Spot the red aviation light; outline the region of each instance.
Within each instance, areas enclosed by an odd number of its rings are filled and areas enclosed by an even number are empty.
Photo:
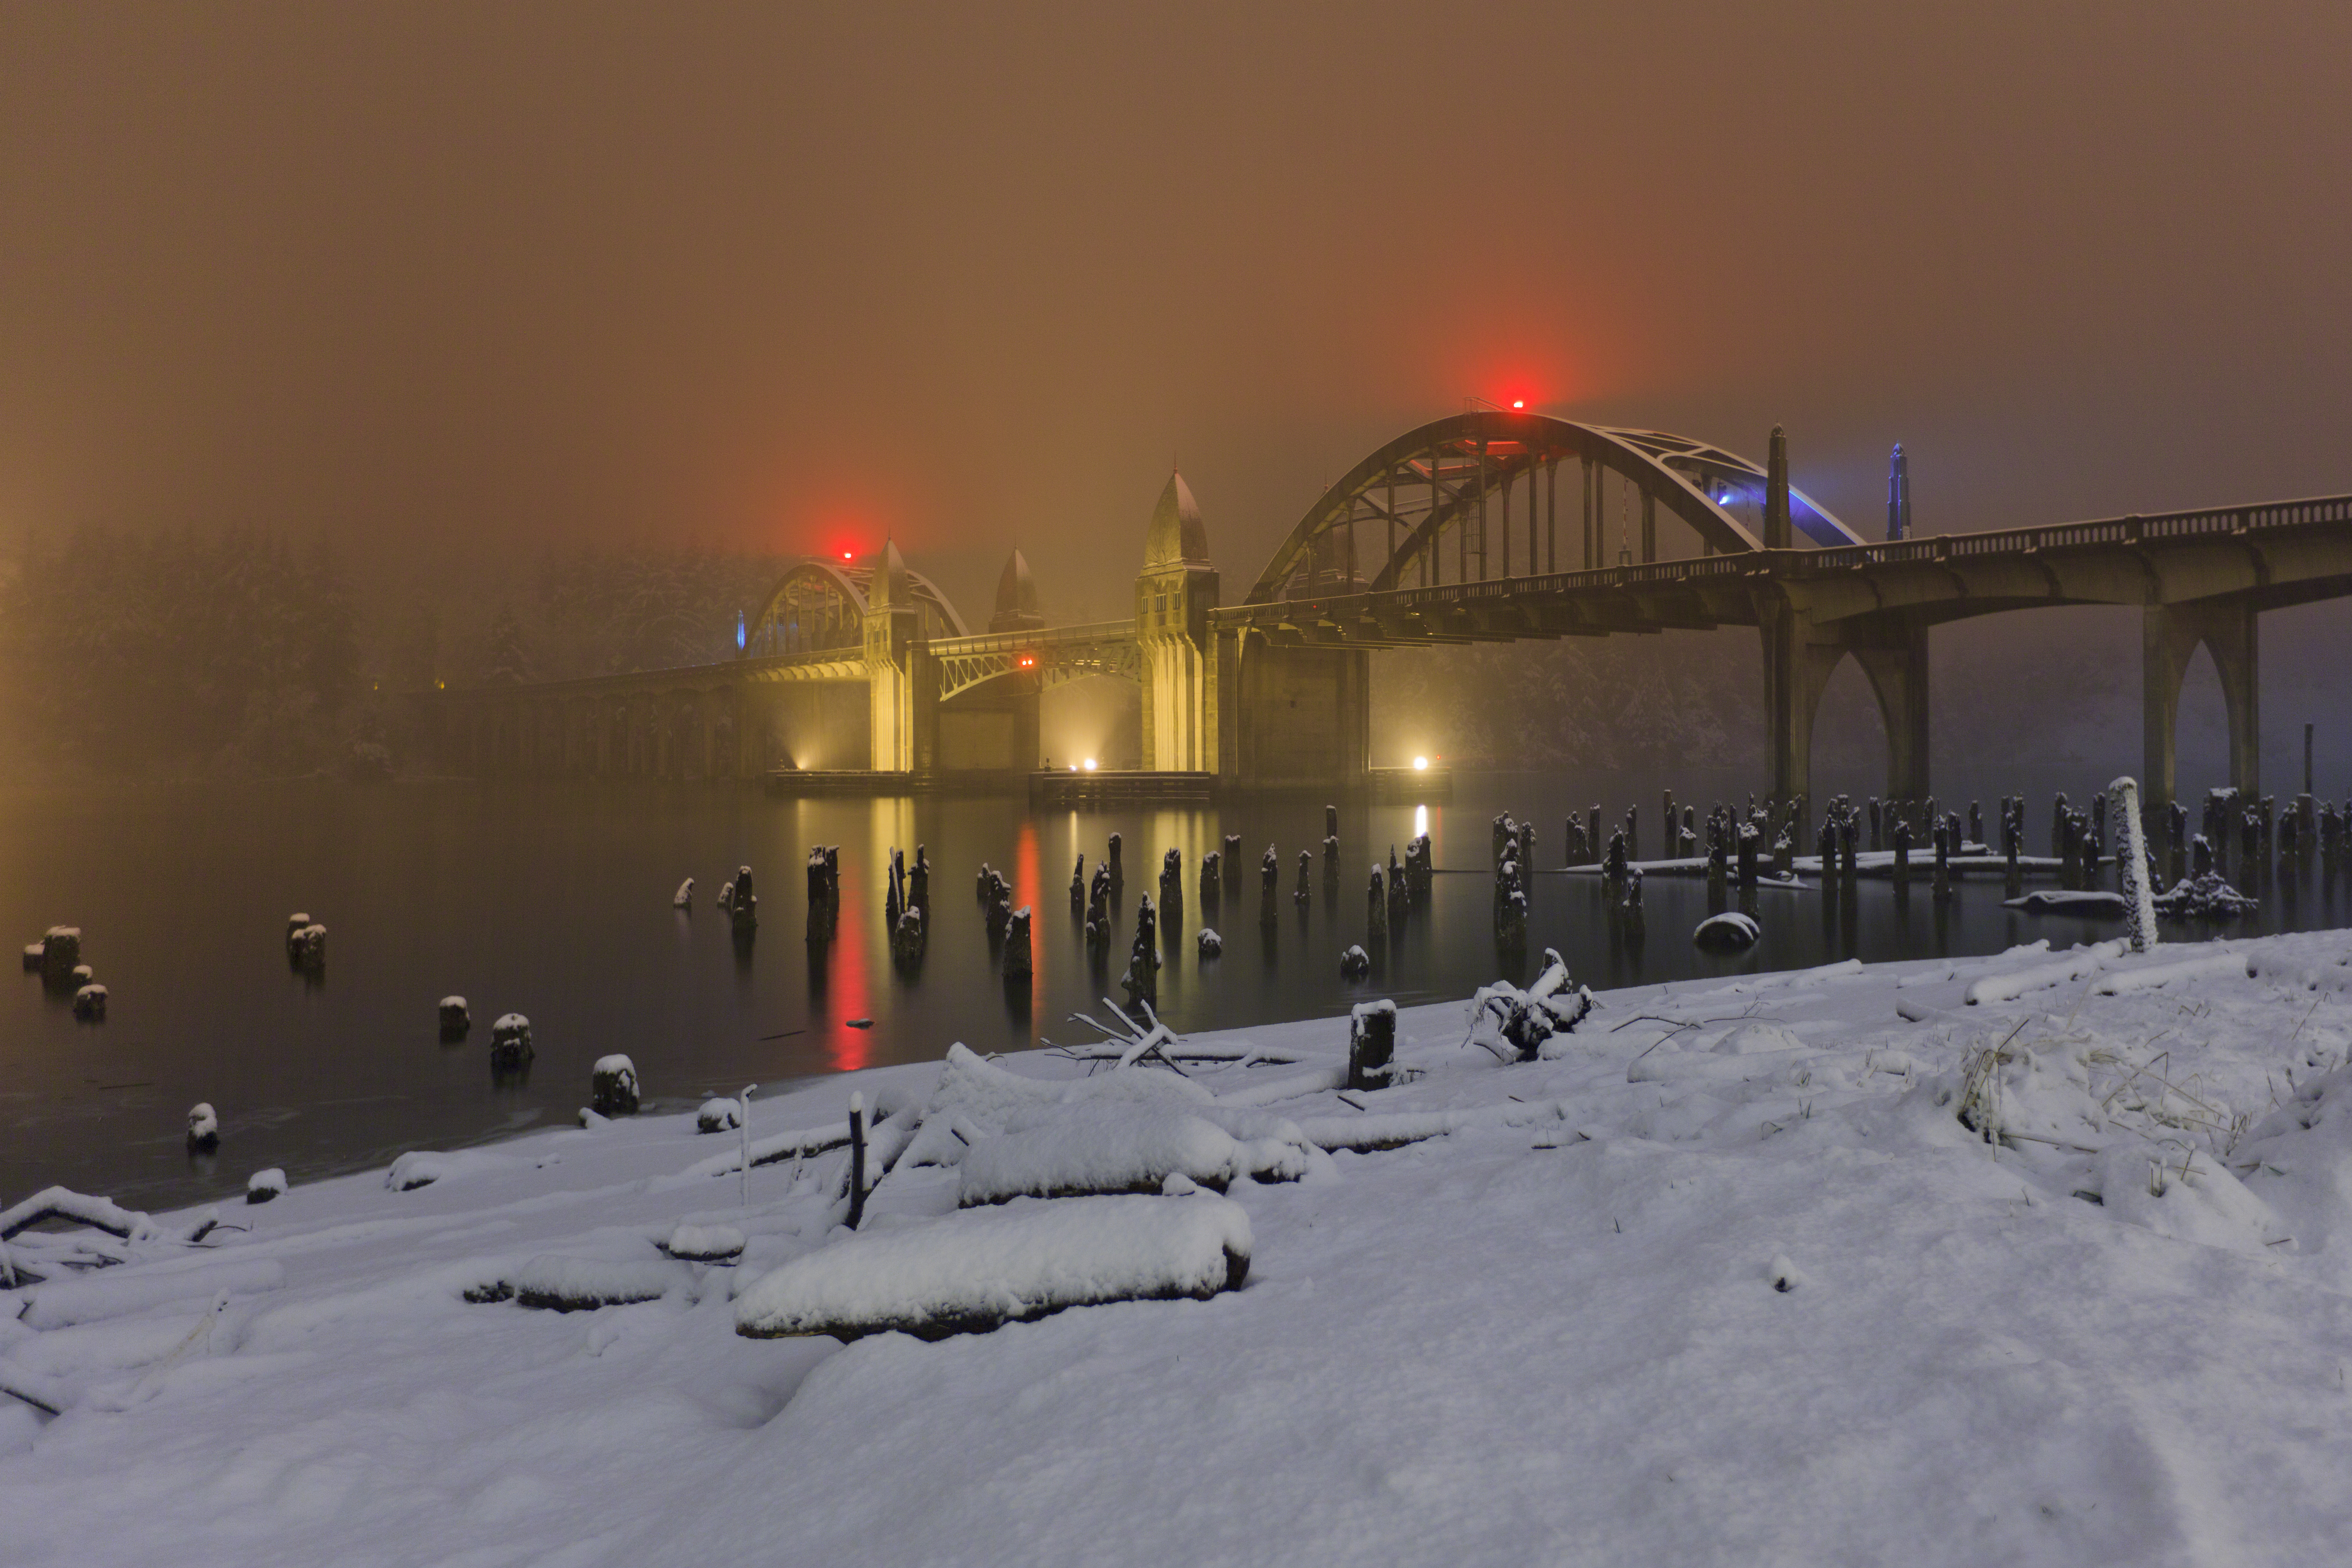
[[[1024,669],[1034,668],[1035,661],[1034,656],[1030,654],[1023,654],[1017,658],[1018,667]]]
[[[1514,411],[1524,411],[1526,405],[1525,399],[1513,399],[1511,406]]]

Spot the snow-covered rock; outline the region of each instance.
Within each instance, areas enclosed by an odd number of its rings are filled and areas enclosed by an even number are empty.
[[[288,1180],[282,1168],[272,1167],[255,1172],[248,1179],[245,1199],[248,1205],[257,1205],[271,1201],[284,1194],[288,1187]]]
[[[79,986],[75,994],[72,1005],[76,1016],[85,1021],[100,1022],[106,1018],[109,997],[108,988],[101,984],[89,983]]]
[[[186,1141],[192,1149],[207,1152],[217,1147],[219,1131],[217,1116],[212,1105],[207,1102],[199,1102],[188,1111],[186,1119]]]
[[[742,1103],[733,1097],[712,1097],[703,1101],[697,1113],[697,1131],[700,1133],[713,1133],[738,1130],[741,1124]]]

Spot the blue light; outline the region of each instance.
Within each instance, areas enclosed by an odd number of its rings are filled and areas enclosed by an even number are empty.
[[[743,616],[739,612],[736,640],[739,652],[746,648],[746,627]]]

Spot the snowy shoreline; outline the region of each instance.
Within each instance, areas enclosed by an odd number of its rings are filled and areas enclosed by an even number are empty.
[[[1346,1092],[1347,1020],[1310,1020],[1194,1037],[1224,1059],[1109,1069],[1045,1050],[961,1074],[928,1062],[815,1079],[752,1104],[746,1131],[697,1135],[693,1111],[536,1132],[289,1188],[186,1245],[197,1211],[155,1217],[154,1236],[87,1236],[88,1269],[64,1268],[57,1233],[26,1232],[10,1254],[51,1278],[1,1294],[0,1541],[9,1563],[115,1563],[187,1554],[248,1563],[1165,1562],[2315,1562],[2352,1537],[2352,932],[2325,931],[2123,952],[2116,944],[1678,982],[1600,994],[1591,1016],[1520,1061],[1456,1001],[1399,1010],[1397,1086]],[[1148,1101],[1155,1148],[1227,1193],[1118,1202],[1239,1205],[1254,1244],[1240,1289],[1073,1309],[982,1333],[762,1340],[738,1332],[738,1297],[782,1266],[838,1248],[850,1096],[877,1108],[880,1176],[861,1230],[906,1250],[958,1222],[960,1145],[988,1142],[990,1224],[1106,1200],[1024,1197],[1018,1160],[1070,1150],[1118,1191],[1117,1100]],[[616,1304],[563,1312],[525,1308],[512,1283],[543,1300],[600,1289]],[[688,1262],[717,1237],[740,1242],[740,1262]]]

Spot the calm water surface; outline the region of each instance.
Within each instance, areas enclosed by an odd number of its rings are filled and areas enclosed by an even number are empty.
[[[85,957],[112,993],[109,1020],[85,1026],[32,974],[20,975],[0,1007],[0,1205],[55,1182],[150,1208],[240,1193],[251,1171],[278,1164],[297,1181],[572,1118],[598,1056],[629,1053],[656,1107],[874,1064],[935,1058],[957,1039],[984,1052],[1094,1037],[1068,1017],[1117,993],[1139,895],[1154,894],[1162,850],[1182,850],[1185,883],[1160,986],[1160,1013],[1182,1031],[1342,1015],[1354,1000],[1459,998],[1499,973],[1490,916],[1489,820],[1507,808],[1538,825],[1538,865],[1558,866],[1568,809],[1641,803],[1645,853],[1655,854],[1656,782],[1460,778],[1452,804],[1343,805],[1339,885],[1295,905],[1296,854],[1323,837],[1319,800],[1256,799],[1209,808],[1030,813],[1018,797],[794,801],[708,786],[431,784],[144,786],[0,796],[0,913],[19,944],[57,922],[81,926]],[[1988,952],[2045,935],[2060,946],[2114,928],[2001,910],[1998,881],[1970,881],[1939,911],[1920,877],[1902,904],[1885,883],[1865,883],[1853,929],[1825,920],[1813,892],[1764,889],[1759,947],[1728,959],[1694,950],[1687,934],[1706,912],[1703,882],[1653,878],[1646,890],[1648,940],[1637,953],[1612,950],[1593,880],[1546,874],[1532,889],[1529,953],[1557,945],[1580,978],[1600,986],[1823,963]],[[1443,871],[1432,909],[1411,919],[1370,981],[1343,983],[1338,954],[1366,936],[1366,869],[1424,829]],[[932,937],[918,972],[891,965],[881,911],[887,850],[922,843],[934,864]],[[1034,977],[1008,989],[973,890],[983,860],[1000,868],[1035,912]],[[1120,937],[1095,963],[1066,898],[1075,858],[1095,864],[1113,830],[1125,837]],[[807,943],[802,862],[815,843],[840,845],[844,904],[834,942]],[[493,1084],[486,1056],[490,1019],[512,1009],[532,1019],[538,1056],[526,1082]],[[2294,883],[2273,889],[2252,931],[2337,924],[2336,892]],[[762,921],[754,941],[739,945],[712,899],[737,864],[756,868]],[[286,915],[299,909],[331,930],[323,978],[290,973],[282,949]],[[1221,908],[1202,906],[1197,868],[1227,831],[1241,835],[1246,863]],[[212,1158],[184,1151],[184,1112],[199,1099],[219,1109],[223,1145]],[[477,1026],[462,1046],[438,1042],[435,1003],[448,992],[468,997]],[[1283,854],[1277,920],[1260,927],[1255,858],[1272,842]],[[1222,958],[1200,960],[1193,936],[1205,923],[1225,936]],[[692,913],[672,910],[670,894],[690,874],[698,886]],[[2028,817],[2032,848],[2046,831],[2047,793]]]

